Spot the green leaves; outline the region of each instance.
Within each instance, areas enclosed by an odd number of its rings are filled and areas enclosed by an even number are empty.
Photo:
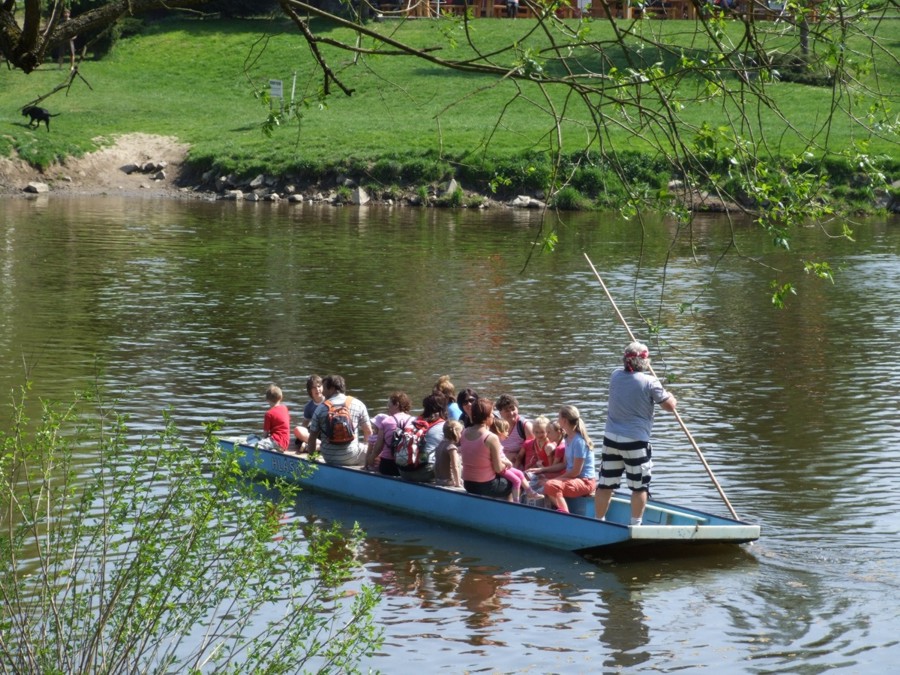
[[[830,264],[827,262],[822,262],[804,261],[804,270],[807,274],[811,274],[821,279],[827,280],[834,284],[834,279]]]
[[[32,424],[24,415],[28,391],[23,390],[15,402],[12,428],[0,432],[0,507],[3,517],[0,539],[0,623],[5,647],[0,653],[0,670],[11,672],[298,672],[308,663],[325,664],[321,669],[352,673],[358,658],[376,648],[381,636],[370,620],[379,593],[366,585],[352,602],[344,597],[345,586],[356,576],[355,550],[361,533],[308,524],[293,513],[297,487],[279,481],[250,482],[238,468],[235,457],[221,453],[215,437],[219,424],[204,425],[204,438],[185,442],[168,414],[156,436],[133,441],[126,421],[96,392],[88,392],[68,406],[43,402],[40,423]]]
[[[780,284],[776,281],[773,280],[770,284],[772,291],[771,301],[774,306],[779,309],[785,308],[785,301],[788,294],[796,295],[796,291],[792,283]]]

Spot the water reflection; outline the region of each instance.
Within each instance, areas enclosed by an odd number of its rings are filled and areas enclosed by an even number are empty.
[[[662,328],[652,340],[656,365],[678,396],[682,415],[739,514],[763,525],[763,540],[740,554],[713,552],[695,558],[634,561],[563,556],[347,505],[315,506],[291,516],[362,521],[369,534],[360,556],[367,576],[388,590],[378,615],[387,627],[388,645],[368,666],[392,672],[479,670],[569,672],[597,669],[689,670],[716,666],[718,672],[822,672],[833,668],[863,672],[900,658],[891,627],[900,620],[895,561],[900,553],[898,425],[900,363],[890,355],[900,339],[899,230],[895,219],[857,226],[856,243],[821,239],[813,229],[797,233],[794,258],[777,252],[751,228],[704,217],[689,234],[662,220],[648,220],[641,229],[607,214],[575,214],[560,223],[560,243],[554,255],[538,255],[522,270],[539,223],[535,212],[358,209],[140,200],[54,199],[0,201],[0,386],[5,392],[29,378],[43,397],[61,398],[99,378],[130,417],[134,436],[155,431],[166,408],[189,437],[200,437],[200,423],[222,417],[228,435],[258,429],[265,409],[260,393],[270,380],[279,381],[296,416],[305,400],[304,382],[309,372],[339,372],[373,412],[394,388],[421,399],[440,373],[490,396],[512,390],[526,416],[556,411],[563,402],[578,405],[594,438],[603,427],[607,377],[627,339],[581,255],[588,252],[636,332],[646,316]],[[726,510],[671,416],[661,416],[657,426],[655,497],[721,513]],[[768,298],[769,281],[789,276],[799,290],[788,312],[775,312]],[[805,276],[796,258],[829,259],[838,276],[834,285]],[[718,258],[735,243],[746,257]]]
[[[757,558],[733,547],[710,547],[705,557],[691,556],[683,559],[634,557],[582,559],[575,555],[533,548],[466,531],[405,518],[397,514],[321,495],[303,494],[293,515],[313,522],[359,524],[367,533],[359,555],[366,561],[364,578],[383,587],[385,599],[379,609],[379,622],[386,627],[389,640],[384,652],[396,660],[399,652],[405,653],[403,661],[425,659],[422,649],[451,651],[454,669],[478,669],[486,662],[495,663],[498,649],[511,658],[509,670],[542,664],[541,669],[553,669],[572,662],[592,663],[602,656],[603,667],[613,669],[637,666],[652,660],[651,642],[655,609],[646,609],[658,595],[667,597],[693,588],[710,569],[754,572]]]

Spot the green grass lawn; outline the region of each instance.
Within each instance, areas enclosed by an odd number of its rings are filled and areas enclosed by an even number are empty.
[[[283,20],[231,21],[196,21],[179,19],[150,24],[142,35],[121,40],[105,60],[84,62],[74,84],[40,104],[61,116],[52,119],[52,131],[27,129],[19,110],[25,103],[49,91],[64,79],[66,72],[49,63],[30,75],[1,69],[0,154],[16,152],[36,165],[91,149],[116,134],[135,132],[171,135],[191,145],[191,160],[243,173],[263,169],[273,173],[349,160],[371,161],[429,153],[473,164],[530,151],[547,152],[552,146],[554,123],[546,113],[549,104],[566,114],[560,128],[565,152],[583,151],[597,132],[586,107],[558,85],[542,91],[534,84],[446,70],[414,58],[378,56],[354,60],[351,54],[323,46],[332,67],[355,93],[348,98],[332,87],[333,95],[319,103],[316,96],[323,83],[308,48],[292,24]],[[772,114],[764,111],[753,119],[774,140],[770,151],[787,155],[802,150],[801,136],[819,125],[834,93],[830,88],[780,82],[771,90],[798,130],[794,132]],[[419,46],[443,46],[438,54],[459,59],[471,52],[463,39],[461,24],[444,19],[371,24],[377,30]],[[279,125],[269,137],[262,132],[268,108],[253,92],[266,89],[269,78],[282,79],[287,98],[296,73],[296,98],[310,97],[300,122]],[[476,20],[470,23],[473,41],[482,49],[517,41],[521,50],[546,48],[546,37],[524,37],[533,21]],[[705,53],[708,41],[697,36],[691,21],[642,21],[632,27],[638,33],[659,32],[691,54]],[[680,113],[684,130],[706,123],[721,124],[734,109],[715,99],[687,105]],[[878,35],[887,47],[879,72],[882,91],[897,93],[898,72],[890,70],[890,54],[900,42],[900,21],[881,23]],[[609,123],[604,142],[629,150],[648,149],[654,128],[619,130]],[[827,143],[836,150],[847,148],[864,136],[860,125],[843,116],[831,128]],[[679,58],[680,54],[637,48],[637,37],[628,40],[632,56],[647,64]],[[896,136],[871,141],[871,154],[897,154]],[[606,22],[593,22],[587,26],[588,39],[609,39],[613,33]],[[782,28],[767,39],[786,48],[797,42],[793,29]],[[701,89],[705,82],[688,76],[674,87],[681,95]],[[315,23],[322,34],[347,39],[348,30]],[[860,88],[858,100],[844,102],[861,113],[871,102]],[[559,72],[560,62],[538,55],[545,72]],[[721,29],[738,40],[742,24],[728,21]],[[584,53],[585,69],[599,69],[598,56]],[[614,121],[629,122],[610,107],[604,110]]]

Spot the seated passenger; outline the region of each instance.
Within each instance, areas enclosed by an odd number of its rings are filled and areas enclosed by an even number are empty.
[[[472,425],[471,416],[471,412],[472,404],[479,398],[477,393],[473,389],[467,388],[457,394],[457,403],[462,412],[459,420],[463,425],[465,429]]]
[[[576,406],[567,405],[560,409],[558,421],[562,429],[566,432],[565,471],[557,477],[547,481],[544,487],[544,495],[560,511],[568,513],[569,509],[565,497],[573,497],[590,496],[594,494],[596,487],[594,464],[593,444],[587,433],[584,423]]]
[[[461,467],[461,458],[459,452],[459,443],[463,428],[462,423],[457,420],[448,420],[444,426],[444,438],[435,450],[435,482],[440,485],[455,487],[462,487]]]
[[[521,468],[519,461],[519,451],[526,440],[533,437],[532,424],[523,417],[519,415],[517,398],[510,394],[503,394],[497,400],[496,407],[501,418],[507,421],[510,429],[509,434],[502,442],[504,452],[515,468]]]
[[[493,417],[493,403],[486,399],[476,399],[471,405],[472,425],[463,431],[460,442],[460,453],[462,461],[462,476],[464,489],[470,493],[502,499],[509,499],[512,489],[510,482],[498,474],[504,470],[502,446],[498,437],[489,430]]]
[[[307,451],[305,445],[309,436],[308,428],[313,415],[318,405],[324,401],[324,397],[322,387],[322,378],[314,374],[309,377],[306,382],[306,389],[310,399],[303,408],[303,418],[300,425],[294,427],[293,432],[295,444],[300,452]]]
[[[535,418],[532,424],[533,437],[525,441],[520,452],[518,464],[527,472],[540,465],[541,460],[552,456],[555,445],[548,437],[548,427],[551,421],[545,416],[541,415]]]
[[[326,400],[317,407],[310,424],[308,446],[318,447],[324,461],[329,464],[349,466],[362,466],[366,458],[366,448],[360,446],[358,435],[361,430],[366,439],[373,433],[365,403],[356,398],[346,395],[344,378],[338,375],[328,375],[323,380],[323,392]],[[321,439],[320,445],[315,444]]]
[[[443,375],[438,379],[433,388],[433,392],[443,394],[448,400],[447,413],[446,420],[459,420],[462,415],[462,410],[457,402],[455,388],[448,375]]]
[[[523,488],[530,498],[538,495],[531,489],[527,476],[519,469],[514,467],[509,458],[505,455],[501,458],[505,469],[499,474],[505,478],[512,484],[511,501],[517,502],[521,501]],[[509,434],[509,425],[506,420],[495,417],[492,422],[491,431],[496,434],[502,444]]]
[[[418,418],[407,423],[405,430],[412,428],[419,430],[418,455],[416,466],[405,466],[398,455],[399,449],[395,447],[395,460],[401,479],[417,482],[433,482],[435,478],[435,450],[443,439],[447,404],[447,398],[442,393],[433,393],[423,399],[423,412]]]
[[[547,480],[560,476],[565,470],[565,448],[566,444],[565,435],[557,420],[549,420],[546,431],[548,443],[542,448],[536,448],[537,458],[537,463],[530,468],[529,472],[533,479],[532,488],[539,492],[543,492],[543,487]]]
[[[376,457],[375,448],[379,434],[382,430],[384,420],[390,416],[386,413],[380,413],[372,417],[370,421],[374,432],[367,438],[366,459],[364,466],[366,470],[370,470],[370,457]]]
[[[389,396],[387,416],[383,419],[381,427],[378,431],[374,447],[367,457],[366,466],[367,470],[376,471],[384,475],[393,476],[398,476],[399,474],[394,458],[393,442],[395,430],[403,428],[413,417],[410,413],[411,401],[408,395],[401,391],[395,391]]]
[[[283,399],[282,389],[272,383],[266,390],[265,397],[270,407],[265,414],[263,424],[263,438],[257,443],[257,447],[271,450],[276,449],[282,451],[286,450],[290,442],[290,416],[288,408],[282,403]]]

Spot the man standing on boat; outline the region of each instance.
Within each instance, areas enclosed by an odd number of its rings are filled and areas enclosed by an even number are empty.
[[[363,432],[363,438],[367,438],[373,434],[366,406],[359,399],[345,395],[345,379],[338,375],[330,375],[323,378],[322,385],[325,400],[318,405],[310,421],[308,447],[315,448],[317,439],[320,443],[319,451],[327,464],[357,466],[365,464],[366,450],[365,445],[360,445],[358,438],[359,431]]]
[[[623,470],[626,477],[626,485],[631,491],[631,525],[640,525],[648,497],[652,465],[650,440],[652,432],[655,404],[668,411],[676,410],[677,401],[650,371],[649,349],[641,342],[631,342],[624,352],[623,366],[613,372],[610,379],[607,420],[604,434],[602,458],[595,500],[595,513],[597,518],[604,519],[608,510],[614,490],[618,488]]]

